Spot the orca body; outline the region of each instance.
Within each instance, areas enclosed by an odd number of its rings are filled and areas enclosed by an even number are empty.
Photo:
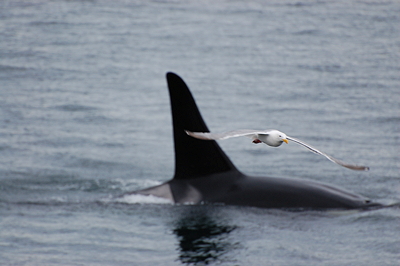
[[[337,209],[363,209],[382,206],[372,202],[367,198],[324,183],[306,180],[284,178],[262,177],[254,177],[245,175],[237,169],[215,141],[207,141],[196,139],[187,135],[184,130],[195,132],[209,132],[209,131],[186,84],[180,77],[173,73],[167,73],[167,79],[170,96],[173,121],[173,127],[175,150],[175,173],[173,179],[161,185],[130,193],[134,194],[151,195],[168,199],[175,203],[188,203],[197,204],[208,203],[245,206],[251,206],[264,208]]]

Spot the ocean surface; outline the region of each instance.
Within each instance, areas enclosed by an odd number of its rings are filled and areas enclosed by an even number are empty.
[[[191,1],[97,0],[88,1],[34,0],[30,1],[4,0],[0,2],[0,265],[338,265],[400,265],[400,207],[391,207],[367,211],[291,211],[215,205],[176,205],[154,197],[122,195],[132,191],[156,185],[171,179],[174,173],[174,157],[169,99],[165,77],[167,71],[175,72],[185,80],[192,92],[209,128],[216,132],[241,128],[264,129],[274,128],[305,141],[333,156],[348,162],[368,165],[371,171],[359,172],[345,169],[292,143],[276,148],[252,144],[247,138],[237,138],[218,142],[234,163],[245,174],[316,180],[344,188],[388,205],[397,205],[400,200],[400,1],[360,1],[352,0]]]

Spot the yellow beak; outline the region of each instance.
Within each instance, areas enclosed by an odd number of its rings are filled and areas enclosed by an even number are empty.
[[[287,144],[288,144],[288,140],[287,139],[283,139],[283,141]]]

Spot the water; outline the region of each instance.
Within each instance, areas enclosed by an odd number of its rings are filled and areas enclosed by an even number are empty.
[[[174,205],[156,198],[134,197],[117,198],[126,192],[159,184],[172,177],[174,169],[170,109],[164,74],[168,71],[175,71],[188,83],[210,129],[216,131],[244,128],[275,128],[301,139],[342,160],[371,166],[370,172],[355,172],[340,167],[293,144],[274,149],[251,144],[245,139],[226,140],[219,143],[238,168],[246,174],[304,178],[331,183],[387,204],[399,202],[400,64],[400,4],[396,1],[188,1],[38,1],[1,1],[0,8],[0,264],[7,265],[398,265],[400,257],[399,209],[395,207],[365,212],[293,212],[229,206],[210,206]]]

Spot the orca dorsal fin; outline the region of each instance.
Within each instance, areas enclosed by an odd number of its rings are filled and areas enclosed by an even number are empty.
[[[170,72],[166,75],[170,96],[173,126],[175,153],[175,172],[174,179],[189,179],[229,171],[238,171],[230,160],[215,141],[205,141],[196,139],[187,135],[185,130],[196,132],[209,132],[207,127],[198,109],[194,99],[189,89],[185,83],[178,75]]]

